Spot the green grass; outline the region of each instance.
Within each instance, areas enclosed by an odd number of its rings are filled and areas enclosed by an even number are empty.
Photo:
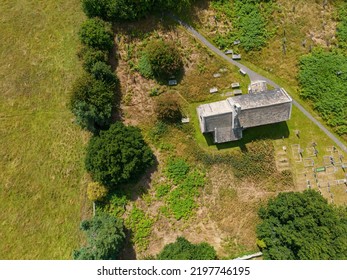
[[[88,136],[72,123],[72,116],[66,105],[71,84],[81,70],[75,54],[78,46],[77,32],[83,17],[79,0],[35,1],[20,1],[2,0],[0,4],[0,23],[1,33],[0,56],[0,147],[0,222],[1,226],[0,237],[0,259],[70,259],[72,250],[79,247],[82,239],[79,229],[79,222],[87,215],[84,184],[86,180],[83,164],[85,143]]]

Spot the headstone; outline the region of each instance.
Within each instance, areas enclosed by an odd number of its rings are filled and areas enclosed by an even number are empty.
[[[187,117],[188,118],[182,118],[181,121],[183,123],[189,123],[190,121],[191,120]]]
[[[242,90],[240,89],[235,89],[237,90],[233,90],[233,93],[236,97],[238,95],[242,95]]]
[[[239,71],[241,74],[245,76],[247,74],[245,70],[241,69]]]
[[[232,89],[239,88],[240,86],[241,85],[237,82],[235,82],[231,84]]]
[[[221,75],[220,73],[214,73],[213,76],[214,78],[218,78],[222,76]]]
[[[218,91],[219,90],[215,87],[211,88],[210,87],[210,91],[209,89],[210,94],[217,93]]]
[[[169,86],[173,86],[177,85],[177,80],[169,80],[169,83],[168,81]]]

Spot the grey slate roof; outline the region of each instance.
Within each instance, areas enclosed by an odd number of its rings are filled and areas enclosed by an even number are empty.
[[[233,103],[237,103],[241,106],[242,110],[243,110],[268,106],[285,103],[286,102],[291,102],[292,100],[289,96],[289,95],[285,93],[286,92],[281,89],[276,89],[268,91],[254,94],[247,94],[239,96],[231,97]]]

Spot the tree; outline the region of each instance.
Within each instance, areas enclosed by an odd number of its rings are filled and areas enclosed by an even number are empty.
[[[166,94],[159,97],[156,103],[155,111],[157,115],[158,119],[167,122],[177,122],[181,120],[182,116],[180,104],[176,96],[170,94]]]
[[[147,58],[154,76],[159,79],[167,79],[171,76],[176,75],[179,73],[183,66],[181,58],[179,52],[176,48],[173,43],[167,43],[162,40],[153,40],[148,43],[144,54]]]
[[[110,260],[118,258],[119,254],[123,247],[125,239],[125,235],[122,221],[113,217],[110,215],[103,212],[93,217],[93,219],[84,221],[81,224],[81,228],[86,234],[87,240],[87,244],[86,246],[74,251],[73,258],[77,260]]]
[[[110,125],[113,105],[115,96],[115,89],[113,85],[107,85],[103,80],[97,80],[90,75],[84,75],[75,82],[70,100],[70,107],[76,118],[76,123],[80,125],[81,127],[94,133],[101,129],[106,128]]]
[[[92,18],[86,20],[81,26],[79,33],[79,36],[82,43],[87,46],[99,50],[107,51],[111,50],[114,44],[113,39],[113,35],[111,25],[98,18]]]
[[[189,11],[194,0],[157,0],[156,8],[159,10],[163,11],[176,12],[180,13],[185,11]]]
[[[91,0],[83,0],[82,3],[83,9],[88,17],[99,17],[107,21],[137,20],[138,19],[147,16],[152,9],[154,2],[153,0]]]
[[[118,184],[128,182],[129,180],[138,178],[147,167],[153,164],[153,153],[144,141],[140,131],[138,128],[131,126],[126,126],[120,122],[118,122],[110,126],[109,130],[105,131],[101,131],[99,136],[95,136],[91,139],[87,148],[86,163],[86,168],[88,172],[90,172],[94,180],[111,188],[116,186]]]
[[[87,189],[87,195],[90,200],[94,202],[97,201],[101,201],[106,197],[108,193],[108,189],[104,186],[96,182],[92,182],[88,184]]]
[[[270,200],[267,205],[259,210],[259,216],[263,221],[258,225],[257,229],[258,245],[262,248],[265,259],[308,259],[312,260],[343,259],[347,259],[347,212],[346,208],[336,208],[328,203],[318,192],[311,190],[307,190],[302,193],[281,193],[275,198]]]
[[[157,257],[158,260],[214,260],[217,258],[215,249],[212,246],[205,242],[197,244],[193,244],[191,243],[183,237],[178,237],[174,243],[167,244],[159,254]]]
[[[96,61],[92,67],[91,66],[90,72],[94,77],[95,79],[104,81],[105,83],[106,84],[111,86],[115,89],[118,83],[118,80],[111,68],[111,66],[101,61]]]
[[[83,47],[79,53],[78,52],[78,56],[83,62],[83,67],[86,72],[91,73],[91,71],[94,65],[98,62],[102,62],[106,63],[108,59],[108,55],[107,51],[102,51],[87,47]]]

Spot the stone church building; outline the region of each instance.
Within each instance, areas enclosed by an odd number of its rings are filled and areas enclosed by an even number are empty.
[[[199,117],[200,127],[202,133],[213,133],[214,143],[222,143],[241,139],[243,130],[247,128],[286,121],[290,119],[292,108],[292,99],[283,88],[273,89],[260,92],[230,97],[225,100],[201,105],[196,109]]]

